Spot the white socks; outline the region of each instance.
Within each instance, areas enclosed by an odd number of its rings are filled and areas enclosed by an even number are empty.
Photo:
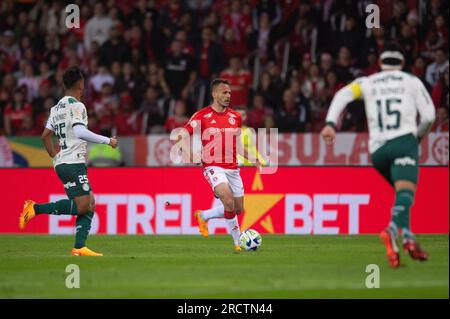
[[[200,214],[201,219],[207,221],[211,219],[222,218],[226,217],[225,216],[224,207],[223,205],[219,205],[208,210],[202,211]],[[229,232],[231,235],[233,239],[235,245],[239,245],[239,239],[241,234],[238,222],[237,216],[235,215],[232,219],[225,218]]]
[[[234,218],[229,219],[225,219],[226,223],[227,223],[228,229],[233,239],[235,245],[238,246],[239,246],[239,239],[241,234],[238,222],[237,216],[232,217]]]
[[[223,205],[219,205],[208,210],[202,211],[200,214],[200,216],[203,220],[208,221],[209,219],[216,218],[223,218],[224,216],[224,207]]]

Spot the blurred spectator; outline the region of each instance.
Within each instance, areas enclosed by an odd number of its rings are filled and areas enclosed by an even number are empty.
[[[335,41],[336,41],[335,45],[338,47],[345,47],[349,49],[351,55],[356,55],[360,52],[359,47],[362,40],[361,27],[357,26],[356,20],[354,16],[349,16],[345,18],[345,22],[343,30],[339,32],[337,32]]]
[[[14,33],[10,30],[7,30],[3,32],[2,36],[2,40],[0,44],[0,51],[2,51],[7,54],[7,59],[11,65],[14,65],[20,58],[20,52],[18,44],[15,41],[14,37]]]
[[[264,99],[265,103],[273,110],[279,106],[277,104],[280,98],[280,93],[273,82],[271,76],[269,72],[266,71],[261,74],[259,83],[256,92],[256,94],[261,95]]]
[[[142,121],[141,117],[138,111],[134,110],[133,100],[131,96],[125,93],[120,99],[120,104],[113,104],[114,126],[116,130],[116,135],[123,136],[138,135],[141,130],[140,124],[141,126]]]
[[[145,85],[146,85],[144,76],[134,69],[134,66],[130,63],[124,63],[123,66],[122,72],[115,83],[115,89],[119,94],[123,92],[129,92],[133,98],[133,99],[137,99],[144,93],[145,89]]]
[[[230,83],[231,93],[231,102],[233,107],[240,108],[247,108],[249,91],[250,87],[252,84],[252,77],[251,73],[247,70],[243,68],[242,61],[239,56],[233,56],[228,63],[230,67],[221,73],[221,78],[225,79]]]
[[[323,52],[320,56],[320,66],[319,64],[321,74],[326,74],[333,69],[333,58],[331,54],[327,52]]]
[[[165,122],[165,115],[164,104],[158,97],[158,90],[152,86],[147,87],[144,99],[138,111],[142,114],[143,122],[142,127],[141,134],[162,133]]]
[[[374,51],[370,51],[367,57],[367,63],[366,67],[362,70],[363,75],[365,76],[369,76],[376,73],[380,71],[379,64],[378,66],[378,61],[376,53]]]
[[[143,26],[143,33],[142,37],[145,45],[146,61],[150,61],[154,59],[161,61],[163,58],[164,53],[164,49],[166,46],[166,39],[159,26],[155,24],[156,18],[154,18],[155,12],[146,14]]]
[[[425,61],[423,57],[420,56],[415,59],[414,64],[411,68],[411,73],[417,77],[423,82],[424,82],[425,86],[428,87],[428,85],[425,80],[426,72],[426,65]]]
[[[449,130],[449,109],[445,107],[441,107],[437,109],[436,116],[436,120],[433,125],[431,131],[436,132],[448,132]]]
[[[445,17],[441,14],[439,14],[434,21],[435,22],[435,26],[439,39],[440,39],[444,42],[443,46],[447,46],[448,48],[448,40],[449,36],[448,25],[445,20]]]
[[[25,100],[30,101],[37,95],[39,83],[38,78],[34,75],[34,71],[32,65],[26,62],[25,67],[25,71],[20,78],[18,82],[19,87],[20,86],[26,86],[28,95],[27,96]]]
[[[399,41],[398,41],[400,45],[401,45],[404,52],[405,60],[405,64],[409,65],[413,63],[414,59],[417,55],[418,47],[419,46],[417,38],[413,31],[413,30],[410,25],[406,23],[402,23],[401,26]]]
[[[224,67],[223,63],[224,61],[223,50],[221,46],[213,39],[213,30],[209,27],[203,27],[201,35],[201,41],[199,45],[195,50],[196,62],[198,69],[198,73],[200,78],[204,79],[208,79],[217,77]]]
[[[182,100],[178,100],[175,102],[174,115],[168,117],[166,122],[165,122],[164,126],[166,133],[170,133],[173,129],[180,127],[182,127],[188,123],[189,119],[186,115],[186,103]]]
[[[30,104],[26,103],[24,94],[21,89],[17,89],[14,93],[13,99],[10,104],[6,106],[4,113],[4,128],[6,135],[11,135],[15,134],[22,128],[24,119],[27,117],[32,117],[32,108]]]
[[[263,14],[267,14],[269,19],[269,22],[274,26],[278,24],[281,20],[281,11],[280,6],[276,3],[279,1],[269,0],[258,0],[254,1],[254,13],[258,19]]]
[[[449,67],[449,62],[443,49],[437,49],[434,53],[434,62],[427,67],[426,74],[426,80],[428,84],[430,87],[434,87],[434,86],[439,79],[444,70]]]
[[[164,78],[167,84],[170,94],[176,98],[180,98],[188,99],[190,91],[196,79],[197,74],[193,66],[192,60],[190,56],[182,52],[183,45],[180,41],[174,40],[171,46],[171,51],[166,58],[164,69]]]
[[[325,83],[319,94],[319,98],[321,102],[321,106],[327,110],[330,104],[332,99],[337,92],[337,91],[341,89],[344,85],[342,82],[338,81],[338,79],[335,72],[334,71],[330,71],[326,74],[325,79]]]
[[[265,105],[265,101],[263,95],[257,94],[253,96],[251,109],[247,113],[247,125],[255,129],[264,127],[265,117],[273,113],[272,110]]]
[[[110,38],[101,45],[99,54],[101,63],[109,68],[113,62],[117,62],[122,63],[131,61],[131,49],[129,45],[123,40],[122,34],[119,28],[116,26],[111,28],[110,33]]]
[[[339,80],[340,81],[346,84],[350,82],[355,76],[352,73],[353,66],[353,62],[351,58],[351,54],[348,48],[344,46],[339,48],[338,56],[335,69],[337,76]]]
[[[232,0],[229,9],[230,11],[222,16],[223,25],[228,28],[232,28],[235,32],[237,40],[240,41],[246,38],[246,36],[251,30],[252,18],[249,12],[245,13],[242,9],[241,2],[238,0]]]
[[[262,13],[259,18],[259,22],[258,29],[255,30],[251,36],[250,41],[251,49],[256,51],[257,55],[261,60],[261,64],[266,64],[269,60],[273,60],[274,56],[273,50],[274,38],[274,30],[270,22],[270,16],[266,13]]]
[[[111,28],[113,24],[111,17],[104,15],[104,7],[102,2],[97,2],[94,6],[94,16],[87,22],[84,34],[84,46],[88,51],[93,41],[97,42],[101,46],[108,39]]]
[[[305,132],[306,130],[310,115],[309,105],[305,103],[301,103],[301,107],[295,103],[295,97],[291,90],[286,89],[283,94],[283,105],[276,113],[276,125],[280,132]]]
[[[99,66],[98,68],[98,72],[92,76],[91,76],[90,80],[90,84],[93,90],[97,93],[101,91],[103,87],[104,84],[110,84],[112,87],[114,84],[114,79],[112,75],[109,72],[106,66]]]
[[[238,40],[236,36],[236,31],[232,28],[230,27],[225,29],[223,36],[222,46],[227,60],[229,60],[231,57],[236,55],[241,56],[246,56],[248,52],[248,50],[246,42],[242,40]]]
[[[106,82],[102,85],[102,88],[100,94],[97,99],[96,98],[92,104],[96,113],[100,114],[105,112],[111,110],[113,106],[114,103],[119,101],[118,100],[117,95],[113,92],[113,87],[110,83]]]
[[[449,108],[449,68],[447,67],[444,72],[441,76],[441,78],[436,84],[432,91],[432,99],[434,104],[437,109],[442,108],[450,109]]]
[[[325,82],[320,73],[319,67],[315,64],[312,64],[310,67],[308,76],[303,83],[301,90],[304,96],[311,101],[311,107],[314,108],[318,107],[319,96],[321,91],[325,86]]]
[[[37,127],[34,126],[34,124],[33,119],[31,115],[28,115],[24,117],[20,127],[15,134],[15,135],[20,136],[33,136],[41,134],[42,131],[39,131]]]
[[[421,50],[420,55],[425,58],[427,63],[431,63],[434,59],[435,55],[435,51],[443,48],[445,41],[441,38],[439,36],[436,30],[434,29],[430,29],[432,30],[428,30],[426,37],[422,45],[421,46]]]

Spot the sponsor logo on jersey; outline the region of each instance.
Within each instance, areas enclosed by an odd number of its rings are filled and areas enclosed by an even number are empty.
[[[231,125],[235,125],[236,123],[235,119],[232,117],[231,116],[228,120]]]
[[[209,113],[205,115],[204,114],[204,118],[210,118],[212,116],[212,112]]]
[[[197,125],[197,121],[191,121],[190,123],[191,127],[195,128]]]
[[[216,128],[212,127],[208,129],[211,134],[225,132],[238,132],[239,129],[237,128]]]
[[[88,191],[90,190],[89,184],[85,183],[82,185],[82,189],[87,192]]]
[[[404,158],[399,158],[395,159],[394,163],[395,165],[408,166],[415,166],[416,164],[416,160],[410,157],[402,157]]]
[[[212,124],[216,124],[216,121],[214,119],[209,123]]]
[[[76,185],[76,183],[74,182],[69,182],[65,184],[64,183],[64,188],[67,189],[72,188],[70,187],[75,187]]]
[[[231,117],[236,118],[237,116],[235,114],[227,112],[229,113],[227,114]]]

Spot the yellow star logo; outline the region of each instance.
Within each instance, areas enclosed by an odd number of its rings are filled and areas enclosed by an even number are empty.
[[[246,229],[255,224],[259,220],[274,206],[283,198],[284,194],[247,194],[245,197],[245,212],[242,221],[242,229]],[[257,190],[262,191],[264,187],[261,176],[257,170],[252,184],[252,189],[253,191]],[[271,216],[267,216],[267,217],[261,220],[260,225],[270,233],[274,233],[274,229],[272,221]]]

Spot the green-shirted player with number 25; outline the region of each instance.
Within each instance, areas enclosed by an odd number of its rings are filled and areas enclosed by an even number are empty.
[[[388,227],[382,232],[380,236],[386,247],[389,265],[394,268],[399,267],[400,263],[399,250],[397,242],[400,231],[403,239],[403,248],[413,259],[423,261],[428,259],[428,254],[420,247],[410,229],[410,208],[413,204],[418,176],[418,144],[429,131],[435,119],[435,108],[429,95],[423,84],[417,77],[401,71],[404,64],[404,57],[400,46],[393,43],[385,46],[380,56],[381,72],[365,77],[359,78],[336,93],[330,106],[326,120],[327,124],[322,131],[322,135],[327,143],[333,143],[336,137],[335,126],[340,115],[348,103],[356,99],[364,99],[369,131],[369,149],[374,167],[392,186],[396,192],[391,221]],[[417,124],[417,114],[421,118]]]
[[[19,219],[19,229],[24,229],[27,223],[34,217],[40,214],[65,215],[76,215],[76,237],[72,255],[77,256],[102,256],[102,254],[94,252],[85,246],[94,213],[94,198],[87,175],[86,158],[86,150],[87,142],[107,144],[114,148],[119,144],[114,136],[110,138],[93,133],[87,129],[88,118],[86,109],[81,100],[84,88],[84,79],[81,71],[74,66],[63,73],[63,82],[65,90],[65,95],[51,110],[47,124],[42,135],[43,143],[48,153],[53,160],[54,169],[62,182],[66,193],[69,199],[60,200],[56,202],[38,204],[31,200],[25,201],[24,207]],[[55,134],[60,144],[60,152],[56,151],[53,145],[52,138]]]

